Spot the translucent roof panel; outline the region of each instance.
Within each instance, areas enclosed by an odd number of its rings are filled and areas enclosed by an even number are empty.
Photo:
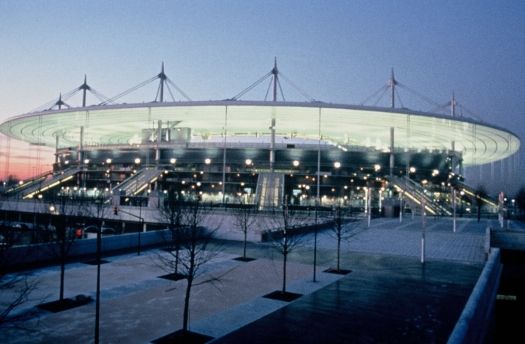
[[[347,146],[378,149],[389,149],[391,128],[394,128],[394,149],[427,150],[450,150],[454,144],[456,151],[462,152],[464,165],[479,165],[503,159],[517,152],[520,146],[520,139],[510,131],[498,127],[464,118],[417,112],[404,109],[379,108],[320,103],[262,102],[228,101],[204,101],[199,102],[150,103],[98,106],[31,113],[10,118],[0,125],[0,132],[13,138],[32,143],[44,144],[55,148],[58,136],[59,147],[71,147],[79,145],[81,127],[84,127],[84,145],[127,145],[140,142],[142,130],[157,128],[160,120],[164,127],[191,128],[191,134],[195,137],[221,136],[226,134],[226,140],[233,140],[237,137],[258,137],[270,135],[272,126],[278,136],[316,140],[320,138],[324,141]]]

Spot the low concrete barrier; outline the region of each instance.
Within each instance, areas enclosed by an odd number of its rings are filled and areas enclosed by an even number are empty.
[[[55,243],[45,243],[32,245],[14,246],[8,249],[10,267],[14,269],[28,265],[52,263],[58,261],[59,244]],[[139,233],[129,233],[120,235],[102,236],[102,255],[113,252],[137,249],[139,244]],[[94,257],[96,252],[96,238],[91,239],[85,239],[75,240],[72,244],[67,256],[68,260],[83,257]],[[158,231],[140,232],[140,244],[141,248],[149,247],[162,244],[165,236],[168,231],[164,230]]]
[[[319,230],[333,227],[333,221],[324,221],[317,224],[313,223],[308,223],[295,226],[289,229],[291,235],[297,235],[304,234],[312,232],[317,228]],[[282,228],[275,228],[277,229],[263,231],[261,234],[261,241],[265,242],[282,239],[284,232]]]
[[[448,344],[479,343],[483,343],[486,335],[491,323],[502,269],[500,258],[500,250],[496,248],[492,250],[481,274],[465,306],[463,311],[448,340]]]
[[[490,247],[496,247],[501,249],[516,250],[525,250],[525,232],[523,231],[504,230],[498,229],[490,229]]]

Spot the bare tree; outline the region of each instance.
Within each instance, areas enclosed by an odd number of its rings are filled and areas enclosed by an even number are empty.
[[[347,270],[341,270],[340,265],[341,248],[341,244],[342,240],[348,236],[348,227],[344,225],[348,222],[348,217],[349,215],[347,209],[340,204],[338,204],[332,208],[332,217],[333,225],[332,230],[337,242],[336,257],[336,270],[328,269],[329,272],[341,273],[345,273],[350,272]]]
[[[186,280],[186,284],[183,311],[183,327],[180,332],[185,336],[191,334],[188,330],[189,322],[189,313],[191,292],[197,278],[202,272],[202,267],[217,254],[207,249],[214,234],[215,230],[204,227],[206,221],[212,213],[211,208],[207,207],[200,201],[194,200],[194,201],[179,202],[180,214],[180,224],[177,231],[177,244],[179,248],[179,252],[176,256],[174,252],[170,252],[166,255],[162,256],[160,262],[169,271],[173,271],[174,262],[177,261],[179,274]],[[198,283],[200,284],[217,281],[219,278],[212,277]]]
[[[289,209],[289,208],[286,196],[279,216],[277,216],[271,221],[276,228],[270,232],[270,237],[275,248],[283,257],[283,275],[282,288],[280,292],[283,295],[287,294],[286,286],[287,278],[287,261],[289,254],[293,252],[302,242],[302,236],[297,233],[293,233],[294,229],[305,224],[305,219],[294,210]]]
[[[37,286],[39,282],[29,280],[27,276],[19,273],[11,272],[17,260],[16,254],[12,250],[16,237],[16,231],[9,227],[3,222],[0,228],[0,295],[4,296],[0,301],[0,328],[25,320],[28,314],[18,315],[13,316],[14,311],[28,301],[31,293]],[[10,297],[5,298],[6,294]]]
[[[68,259],[70,251],[77,237],[75,232],[71,230],[71,220],[76,208],[66,197],[59,197],[54,205],[50,206],[51,220],[51,224],[55,227],[53,239],[49,246],[53,254],[59,259],[60,265],[60,284],[59,301],[64,301],[64,291],[65,269]]]
[[[257,208],[251,205],[248,205],[241,201],[240,206],[234,214],[234,223],[237,228],[243,233],[243,254],[240,260],[245,261],[252,260],[247,257],[246,253],[247,245],[247,240],[248,232],[251,230],[257,219]]]
[[[95,262],[97,266],[96,289],[96,296],[95,303],[96,301],[95,323],[94,340],[95,344],[99,344],[100,326],[100,274],[102,259],[102,240],[101,235],[102,227],[106,218],[110,211],[110,205],[108,200],[102,195],[96,197],[80,211],[90,217],[95,222],[98,229],[96,241],[96,255]]]
[[[208,232],[201,226],[207,214],[206,210],[200,202],[194,201],[186,205],[182,220],[184,225],[181,232],[182,236],[182,248],[185,252],[181,264],[186,276],[187,284],[185,293],[183,317],[183,331],[188,331],[189,313],[189,304],[192,285],[201,267],[210,260],[210,254],[206,249],[210,241],[212,234]]]
[[[161,258],[164,266],[169,266],[174,280],[185,278],[179,271],[179,266],[181,243],[181,227],[183,204],[181,195],[171,188],[168,193],[168,197],[165,201],[160,209],[161,221],[168,223],[168,234],[163,235],[163,239],[166,244],[166,250],[171,256],[171,258],[166,260]]]
[[[487,192],[484,186],[480,185],[476,190],[475,192],[475,196],[474,201],[476,205],[477,209],[477,221],[479,224],[481,217],[481,210],[483,206],[485,201],[484,199],[487,198]]]

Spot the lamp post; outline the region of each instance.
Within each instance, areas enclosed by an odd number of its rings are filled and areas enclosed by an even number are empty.
[[[99,344],[99,338],[100,316],[100,276],[101,254],[101,226],[98,226],[96,244],[96,258],[97,266],[96,289],[96,308],[95,331],[95,344]]]
[[[139,217],[141,225],[138,232],[138,240],[137,251],[137,255],[140,255],[141,253],[141,233],[144,227],[144,220],[141,213],[142,205],[142,201],[139,206]]]
[[[141,159],[137,157],[137,158],[134,159],[134,162],[136,166],[136,170],[138,174],[138,169],[141,162]],[[137,192],[138,184],[138,178],[139,177],[135,176],[135,192]]]
[[[399,193],[399,222],[402,223],[403,217],[403,212],[404,208],[403,201],[403,192],[402,189]]]
[[[107,182],[108,190],[111,190],[111,173],[112,167],[111,169],[112,160],[111,158],[107,158],[106,160],[107,168],[106,172]]]
[[[315,219],[314,226],[315,224],[314,237],[314,246],[313,269],[313,282],[317,282],[317,251],[318,229],[318,217],[320,194],[320,177],[321,147],[321,107],[318,110],[318,129],[317,152],[316,181],[316,186],[315,209]]]
[[[451,193],[452,199],[453,217],[453,231],[455,234],[457,225],[456,222],[456,188],[454,187],[452,187],[452,191]]]
[[[139,210],[139,214],[138,216],[134,214],[127,211],[122,210],[115,206],[114,209],[114,215],[118,215],[119,211],[123,213],[133,217],[139,219],[140,223],[140,227],[138,231],[137,256],[141,254],[141,231],[143,230],[145,221],[144,220],[141,213],[141,211],[142,207],[140,203]]]
[[[426,231],[426,216],[425,203],[425,199],[423,198],[421,199],[422,217],[422,222],[421,243],[421,255],[420,260],[422,264],[425,263],[425,259],[426,251],[425,253],[426,245],[425,241]]]

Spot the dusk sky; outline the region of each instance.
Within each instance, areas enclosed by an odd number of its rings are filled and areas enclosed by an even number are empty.
[[[454,92],[460,104],[477,115],[477,119],[509,129],[523,139],[525,134],[525,1],[191,1],[35,1],[1,0],[0,5],[0,120],[33,110],[81,84],[86,73],[90,85],[102,94],[111,97],[157,74],[163,60],[169,77],[194,100],[226,99],[234,96],[271,69],[275,56],[283,74],[315,99],[331,103],[359,104],[385,84],[393,66],[398,81],[440,104],[445,104]],[[466,172],[473,186],[481,179],[493,193],[501,189],[513,194],[520,185],[525,185],[525,154],[522,148],[519,156],[482,168],[473,168]],[[10,174],[25,174],[39,169],[35,167],[39,153],[35,148],[29,150],[11,141]],[[417,110],[429,111],[435,107],[400,89],[403,106]],[[152,101],[156,90],[153,85],[121,101],[132,102]],[[287,100],[305,100],[284,81],[283,88]],[[263,100],[266,89],[262,87],[242,98]],[[2,137],[1,176],[5,174],[6,139]],[[16,165],[19,156],[27,156],[24,167]],[[79,105],[80,99],[71,99],[71,105]],[[378,105],[388,105],[386,98]]]

